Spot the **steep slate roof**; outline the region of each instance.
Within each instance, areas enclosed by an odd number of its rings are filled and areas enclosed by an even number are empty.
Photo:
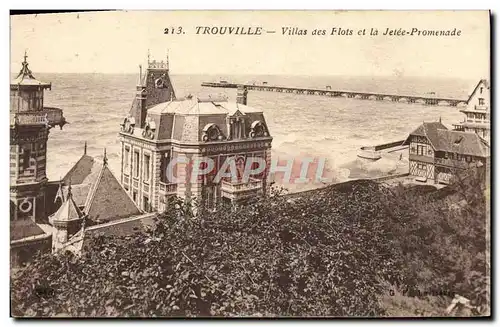
[[[72,195],[72,197],[74,201],[78,207],[82,207],[85,206],[88,195],[92,185],[91,183],[81,183],[83,184],[76,185],[71,187]],[[62,187],[65,200],[67,197],[68,191],[68,187],[66,186]]]
[[[140,214],[141,212],[127,193],[109,169],[107,165],[104,164],[95,182],[92,186],[86,202],[84,211],[88,214],[89,218],[95,221],[101,222],[105,222]]]
[[[428,137],[429,141],[435,150],[436,147],[434,143],[436,143],[437,134],[437,130],[441,129],[442,130],[447,130],[446,126],[445,126],[440,122],[424,122],[418,127],[408,135]],[[403,145],[408,145],[409,143],[409,137],[403,142]]]
[[[83,154],[82,156],[68,172],[61,181],[66,185],[70,184],[74,185],[83,184],[86,178],[93,173],[96,174],[96,170],[100,169],[99,165],[95,165],[95,159],[87,154]]]
[[[439,122],[424,123],[424,122],[408,136],[402,145],[408,145],[410,142],[410,136],[422,136],[427,138],[435,151],[441,151],[450,152],[481,157],[488,157],[490,154],[489,145],[479,135],[470,132],[454,131],[449,130]]]
[[[481,157],[488,157],[490,148],[484,140],[478,135],[474,133],[457,131],[441,130],[437,130],[437,139],[438,145],[436,150],[441,151],[451,152]]]
[[[63,184],[67,185],[71,184],[72,201],[78,209],[82,208],[89,218],[97,222],[103,222],[132,216],[141,213],[133,201],[123,188],[119,182],[109,169],[105,160],[101,162],[86,154],[86,149],[82,156],[68,172],[62,180]],[[67,199],[68,193],[68,186],[62,186],[63,199]]]
[[[42,228],[39,227],[33,220],[29,219],[21,219],[19,220],[11,221],[10,226],[10,240],[12,241],[19,240],[24,238],[29,237],[45,234]]]

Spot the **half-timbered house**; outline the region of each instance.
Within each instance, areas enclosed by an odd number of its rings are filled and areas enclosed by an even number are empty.
[[[440,122],[424,122],[407,137],[403,144],[409,146],[409,174],[423,181],[431,180],[437,183],[449,183],[451,179],[457,171],[466,169],[472,166],[484,166],[489,165],[490,151],[489,144],[477,134],[453,130],[449,130]]]

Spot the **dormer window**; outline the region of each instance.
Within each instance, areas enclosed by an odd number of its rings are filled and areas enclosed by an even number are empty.
[[[220,141],[226,139],[217,125],[213,123],[210,124],[208,124],[203,128],[202,135],[202,141],[206,142],[213,141]]]
[[[162,78],[159,78],[155,80],[155,87],[158,88],[163,88],[164,84],[164,82]]]
[[[266,126],[259,120],[255,121],[254,121],[251,126],[251,130],[249,136],[252,138],[259,137],[263,137],[268,136],[268,134]]]
[[[150,139],[154,139],[155,137],[156,125],[153,119],[148,118],[144,127],[142,135],[143,135],[143,137]]]

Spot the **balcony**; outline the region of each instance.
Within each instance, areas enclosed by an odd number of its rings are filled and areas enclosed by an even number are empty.
[[[412,153],[410,153],[409,156],[409,160],[411,161],[415,161],[427,163],[434,163],[434,157],[432,156],[419,155]]]
[[[52,127],[58,125],[62,128],[67,122],[66,122],[62,109],[45,107],[43,110],[38,111],[16,112],[10,112],[10,126],[17,125],[47,125]]]
[[[159,182],[159,192],[166,195],[173,194],[175,194],[177,191],[177,184],[169,183]]]
[[[474,108],[475,110],[482,111],[486,111],[488,110],[488,106],[486,105],[475,105]]]
[[[474,166],[475,164],[474,162],[470,162],[441,158],[435,158],[435,163],[438,165],[447,166],[445,167],[464,169],[469,167],[470,166]]]
[[[235,182],[229,181],[222,181],[221,186],[222,196],[228,198],[232,200],[238,200],[254,196],[261,192],[263,185],[262,180],[257,179],[253,178],[249,178],[248,182],[239,181]]]

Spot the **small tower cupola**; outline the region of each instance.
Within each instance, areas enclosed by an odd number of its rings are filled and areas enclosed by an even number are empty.
[[[63,247],[71,237],[81,230],[85,215],[79,208],[75,202],[72,195],[71,184],[68,187],[66,199],[61,206],[51,218],[50,221],[54,227],[53,242],[53,250],[57,250]]]
[[[24,59],[22,63],[22,67],[16,78],[12,80],[10,85],[11,95],[11,111],[18,112],[35,111],[39,111],[43,109],[44,89],[51,89],[51,83],[47,83],[37,80],[30,69],[27,59],[28,57],[25,51]]]

